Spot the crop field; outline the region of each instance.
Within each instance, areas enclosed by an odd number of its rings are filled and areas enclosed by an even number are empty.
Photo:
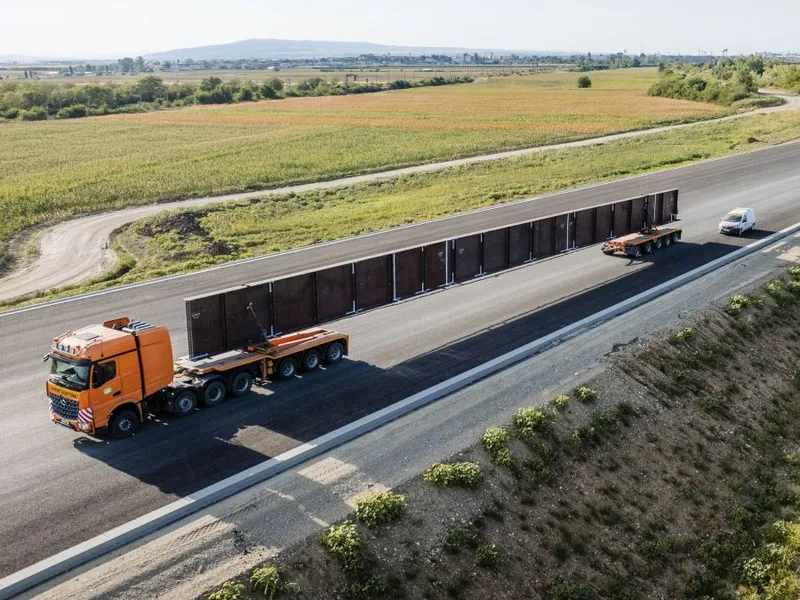
[[[509,149],[547,144],[718,116],[733,111],[710,105],[647,96],[646,91],[656,76],[654,69],[592,72],[593,88],[577,90],[575,73],[495,77],[469,84],[422,88],[363,95],[291,99],[244,104],[178,109],[151,113],[36,122],[8,122],[0,124],[0,207],[5,217],[0,224],[0,242],[25,227],[78,214],[126,206],[327,179]]]
[[[151,75],[157,76],[167,83],[198,82],[205,77],[216,77],[226,81],[237,79],[243,81],[251,80],[259,82],[276,77],[291,85],[312,77],[323,77],[327,79],[338,79],[344,81],[345,75],[356,75],[358,82],[369,83],[383,83],[399,79],[416,81],[434,76],[454,76],[463,75],[475,77],[481,77],[493,74],[503,75],[508,74],[547,71],[564,68],[569,65],[552,65],[538,64],[505,66],[499,65],[478,65],[448,66],[440,65],[424,66],[358,67],[350,69],[338,68],[333,69],[314,67],[303,67],[268,70],[205,69],[131,74],[114,73],[101,75],[61,76],[47,76],[41,75],[39,81],[55,83],[90,84],[117,83],[132,83],[143,77]],[[24,69],[20,68],[12,70],[0,68],[0,75],[16,81],[24,81]],[[41,68],[41,73],[56,69]]]

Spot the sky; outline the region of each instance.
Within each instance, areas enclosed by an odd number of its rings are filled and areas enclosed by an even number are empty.
[[[61,0],[38,0],[33,4],[0,0],[0,54],[66,58],[116,58],[187,47],[227,43],[250,38],[266,38],[372,42],[391,45],[448,46],[501,49],[647,53],[718,53],[727,48],[730,55],[757,52],[800,52],[800,0],[762,0],[758,3],[742,0],[673,0],[669,2],[645,2],[629,0],[397,0],[300,0],[277,2],[270,0],[125,0],[109,0],[75,4]]]

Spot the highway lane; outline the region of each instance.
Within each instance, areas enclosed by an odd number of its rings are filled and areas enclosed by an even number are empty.
[[[97,297],[0,317],[4,394],[1,398],[0,447],[5,459],[0,474],[0,541],[0,577],[31,563],[359,417],[465,369],[740,246],[748,240],[720,237],[715,230],[719,216],[737,203],[755,206],[761,230],[775,230],[800,219],[800,145],[796,144],[487,211],[426,226],[406,229]],[[135,313],[138,317],[168,325],[175,333],[175,345],[182,351],[186,345],[181,297],[319,264],[414,244],[434,236],[451,235],[675,186],[681,188],[681,211],[686,241],[641,263],[603,256],[596,247],[344,320],[336,326],[353,336],[353,356],[340,366],[196,414],[185,420],[167,419],[149,426],[134,439],[116,443],[98,443],[49,424],[43,390],[46,367],[39,362],[52,336],[68,327],[101,320],[109,315]]]

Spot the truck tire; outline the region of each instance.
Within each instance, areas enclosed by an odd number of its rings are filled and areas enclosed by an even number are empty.
[[[294,377],[297,371],[297,364],[293,358],[288,357],[283,359],[278,363],[276,371],[277,378],[281,380],[288,380]]]
[[[325,362],[329,364],[333,364],[337,363],[341,360],[344,355],[344,345],[340,342],[333,342],[326,348],[325,358]]]
[[[205,384],[202,389],[202,402],[204,406],[211,407],[215,406],[223,402],[227,393],[227,388],[224,381],[221,379],[213,379]]]
[[[250,392],[253,384],[253,374],[247,370],[240,370],[232,375],[230,379],[230,392],[233,397],[240,397],[245,395]]]
[[[176,416],[181,417],[187,416],[193,412],[197,405],[197,395],[192,389],[181,389],[175,395],[172,402],[172,411]]]
[[[138,430],[140,425],[140,421],[138,416],[133,410],[119,410],[113,415],[109,424],[109,432],[112,438],[117,439],[125,439],[134,435]]]
[[[311,349],[306,352],[303,357],[302,362],[302,370],[305,372],[311,372],[315,370],[319,367],[321,361],[319,352],[315,349]]]

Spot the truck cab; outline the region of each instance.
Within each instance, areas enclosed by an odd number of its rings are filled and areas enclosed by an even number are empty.
[[[136,423],[130,421],[131,415],[141,422],[143,415],[142,401],[170,384],[173,379],[173,362],[171,340],[167,329],[124,318],[120,318],[65,333],[54,338],[46,359],[50,361],[50,373],[45,387],[50,407],[51,421],[89,435],[108,427],[135,427]]]

